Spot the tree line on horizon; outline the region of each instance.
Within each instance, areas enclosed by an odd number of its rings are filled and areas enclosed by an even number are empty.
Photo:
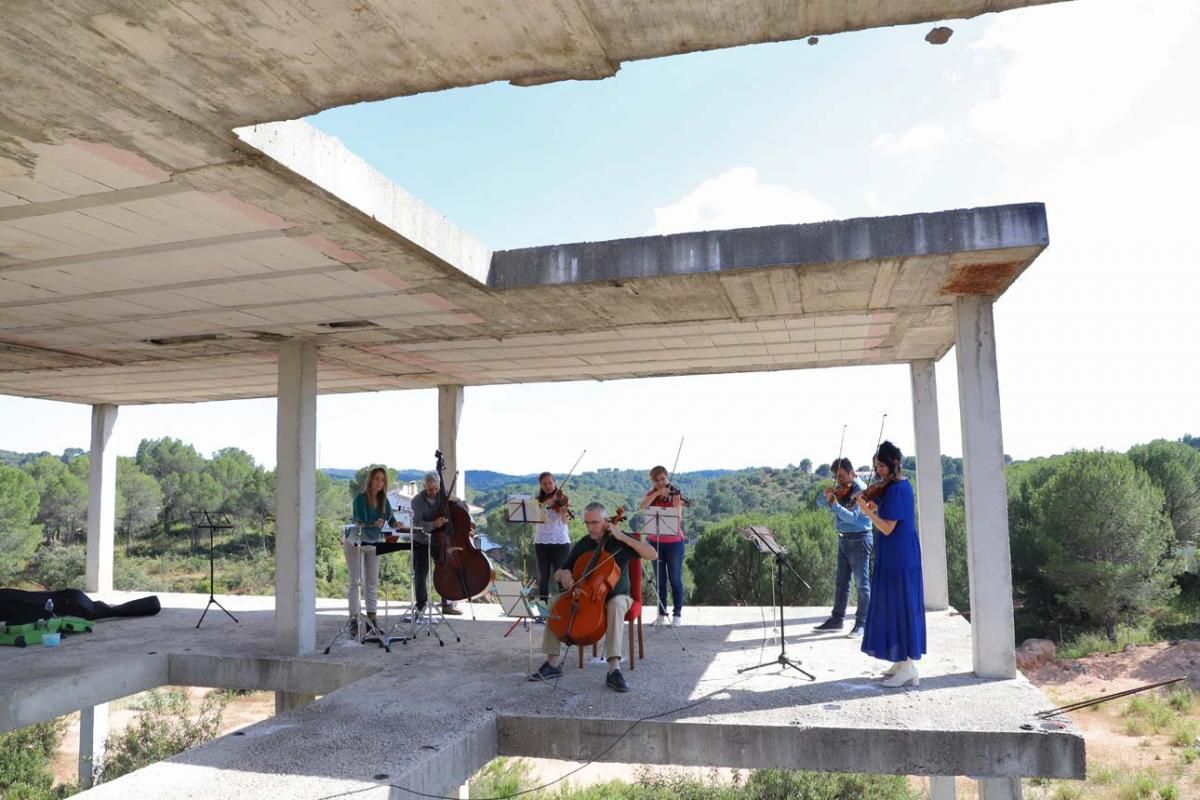
[[[1117,626],[1183,602],[1200,602],[1194,566],[1194,543],[1200,540],[1200,437],[1138,445],[1125,453],[1082,451],[1008,464],[1007,472],[1015,605],[1020,632],[1040,633],[1063,626],[1072,631],[1099,630],[1114,636]],[[239,448],[225,448],[206,458],[183,441],[166,438],[141,441],[135,456],[118,458],[116,586],[125,589],[206,591],[206,553],[188,514],[199,508],[228,513],[235,530],[218,538],[220,592],[271,592],[274,566],[274,475]],[[804,458],[794,465],[680,473],[673,478],[690,502],[683,517],[690,539],[684,574],[690,603],[762,605],[771,601],[769,566],[735,532],[749,523],[770,525],[790,548],[794,567],[812,588],[784,586],[791,605],[820,605],[830,602],[837,543],[827,514],[815,506],[820,487],[828,484],[829,467]],[[81,585],[86,534],[88,453],[74,447],[60,456],[0,451],[0,585],[61,587]],[[506,549],[506,567],[517,574],[533,562],[531,530],[504,519],[504,502],[510,494],[536,492],[536,476],[467,470],[467,499],[483,508],[479,527]],[[353,471],[322,470],[317,473],[318,581],[323,595],[339,596],[346,585],[339,533],[369,467]],[[951,604],[969,614],[961,459],[941,456]],[[630,527],[638,529],[637,503],[649,486],[646,470],[607,468],[574,475],[567,489],[577,510],[593,499],[631,510]],[[418,479],[425,470],[388,468],[392,481]],[[401,592],[406,588],[406,575],[391,575]],[[571,523],[573,539],[584,534],[579,521]],[[903,466],[912,475],[916,460],[909,456]]]

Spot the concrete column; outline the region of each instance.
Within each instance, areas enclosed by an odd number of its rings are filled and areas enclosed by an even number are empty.
[[[85,576],[85,587],[88,592],[105,592],[113,589],[113,561],[116,495],[116,453],[110,442],[118,413],[118,406],[101,404],[92,406],[89,477],[88,520]]]
[[[281,347],[278,363],[276,517],[275,640],[277,652],[284,655],[302,655],[315,651],[315,508],[317,351],[314,345],[303,342],[288,342]]]
[[[955,800],[956,796],[955,778],[952,776],[930,776],[929,781],[929,792],[930,800]]]
[[[104,749],[109,727],[108,703],[104,703],[81,709],[79,749],[78,760],[78,782],[80,790],[92,787],[97,769],[103,765]]]
[[[978,796],[979,800],[1021,800],[1022,794],[1021,780],[1017,778],[991,778],[977,780]]]
[[[921,545],[926,610],[943,610],[949,607],[940,443],[935,370],[933,360],[920,360],[910,363],[915,439],[915,454],[917,461],[918,527]]]
[[[459,473],[458,444],[458,433],[464,398],[464,387],[460,385],[438,385],[438,408],[439,412],[438,427],[438,447],[442,451],[446,466],[445,479],[448,490],[454,480],[453,494],[465,501],[465,472]]]
[[[1016,675],[1012,578],[995,339],[991,297],[970,296],[957,298],[955,309],[956,344],[964,469],[964,480],[974,671],[979,677],[1007,679]]]
[[[275,714],[278,715],[313,701],[316,699],[316,694],[297,692],[275,691]]]

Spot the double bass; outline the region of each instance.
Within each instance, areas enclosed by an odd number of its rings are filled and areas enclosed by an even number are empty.
[[[606,634],[606,603],[610,592],[620,579],[621,569],[615,560],[613,553],[607,552],[604,548],[611,535],[606,529],[590,559],[578,558],[572,570],[574,581],[571,589],[561,594],[552,609],[546,624],[559,640],[569,645],[587,645],[600,641]],[[618,508],[608,522],[615,525],[624,520],[624,508]]]
[[[494,581],[495,571],[490,559],[475,546],[471,532],[473,528],[469,514],[463,505],[450,502],[443,475],[445,464],[442,452],[438,450],[436,454],[436,467],[439,477],[439,499],[443,515],[448,520],[444,526],[433,531],[433,553],[435,562],[433,579],[434,587],[443,600],[455,601],[473,599],[485,593]]]

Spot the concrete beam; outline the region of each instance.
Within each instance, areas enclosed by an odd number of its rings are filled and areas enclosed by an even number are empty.
[[[978,796],[979,800],[1021,800],[1022,795],[1021,782],[1020,778],[989,778],[987,779],[978,779],[977,784]]]
[[[486,281],[492,252],[442,215],[405,191],[347,148],[336,138],[328,135],[301,119],[236,128],[234,132],[241,140],[404,238],[408,247],[421,250],[479,284]]]
[[[109,725],[108,702],[81,708],[78,762],[78,784],[80,789],[92,787],[97,771],[102,767],[105,753],[105,743],[108,735]]]
[[[445,479],[449,490],[452,480],[454,484],[453,494],[465,500],[465,472],[459,473],[458,434],[464,399],[464,387],[460,385],[438,385],[438,447],[442,451],[446,466]]]
[[[118,407],[114,405],[93,405],[92,412],[89,475],[88,517],[85,580],[86,590],[90,592],[112,591],[113,586],[113,560],[116,490],[116,453],[110,442],[118,413]]]
[[[999,392],[992,299],[984,296],[959,297],[955,305],[956,346],[962,437],[974,671],[980,677],[1007,679],[1016,675],[1011,562]]]
[[[82,195],[61,200],[4,207],[0,207],[0,222],[48,215],[131,202],[167,196],[184,192],[193,191],[189,186],[168,182],[164,182],[116,190]]]
[[[955,778],[952,776],[929,776],[929,800],[955,800],[956,794]]]
[[[315,651],[315,572],[316,412],[317,348],[308,342],[288,342],[280,348],[278,367],[276,516],[276,575],[275,644],[278,652],[287,655],[302,655]]]
[[[807,266],[980,251],[1041,249],[1049,242],[1044,204],[1033,203],[886,217],[703,232],[535,247],[494,253],[487,284],[498,289],[647,278],[781,266]],[[994,282],[997,294],[1032,260],[1036,252],[1014,252],[1012,259],[973,267],[977,277]]]
[[[315,694],[299,692],[279,691],[275,691],[275,714],[280,715],[311,702],[317,698]]]
[[[715,724],[691,721],[648,721],[631,728],[627,722],[610,719],[578,717],[515,716],[501,716],[497,721],[499,755],[504,756],[662,765],[762,769],[767,768],[891,774],[957,775],[967,766],[969,773],[1019,777],[1027,774],[1071,778],[1082,771],[1082,757],[1066,739],[1037,742],[1057,749],[1053,754],[1043,748],[1032,749],[1019,730],[1006,733],[940,729],[876,730],[816,726],[781,729],[729,723]]]
[[[940,442],[935,367],[934,360],[921,360],[910,363],[917,467],[918,527],[920,538],[926,610],[945,610],[948,606],[948,571],[946,553]]]

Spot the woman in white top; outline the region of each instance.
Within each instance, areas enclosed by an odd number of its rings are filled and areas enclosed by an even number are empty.
[[[553,475],[549,472],[544,472],[539,475],[538,503],[545,505],[546,522],[535,524],[535,549],[538,568],[538,594],[543,603],[548,602],[550,577],[563,566],[571,548],[568,527],[569,512],[564,495],[558,489]]]

